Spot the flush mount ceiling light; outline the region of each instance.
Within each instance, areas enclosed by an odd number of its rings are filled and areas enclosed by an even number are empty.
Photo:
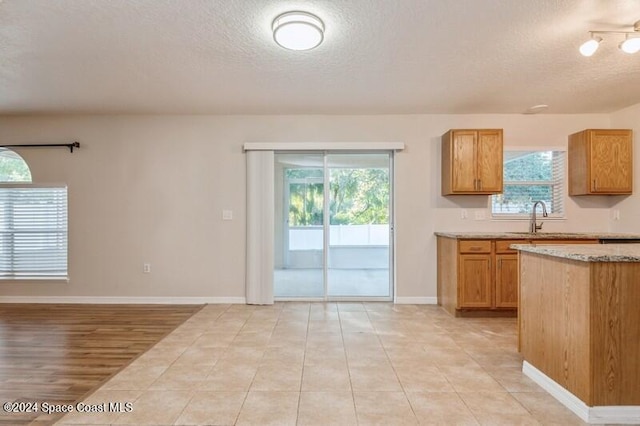
[[[633,31],[589,31],[591,38],[580,46],[579,50],[582,55],[588,57],[593,55],[597,50],[600,44],[603,40],[603,38],[597,35],[612,34],[621,34],[625,36],[625,38],[618,46],[623,52],[631,54],[636,53],[640,51],[640,21],[637,21],[633,26]]]
[[[277,44],[286,49],[302,51],[312,49],[316,47],[323,41],[324,33],[324,23],[316,16],[306,12],[296,11],[283,13],[275,18],[272,25],[273,37]]]
[[[525,114],[537,114],[544,111],[548,108],[548,105],[544,104],[538,104],[540,105],[535,105],[528,108],[524,113]]]

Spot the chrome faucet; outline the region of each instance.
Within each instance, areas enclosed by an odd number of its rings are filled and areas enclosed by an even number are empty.
[[[539,203],[542,207],[543,218],[548,216],[545,202],[541,200],[538,201],[534,202],[530,222],[530,227],[529,231],[532,233],[536,233],[537,231],[542,229],[543,221],[538,226],[536,218],[536,209]]]

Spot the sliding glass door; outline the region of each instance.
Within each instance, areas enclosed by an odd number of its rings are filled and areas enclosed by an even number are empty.
[[[331,154],[327,156],[327,165],[329,185],[329,225],[327,255],[327,297],[382,297],[387,298],[391,297],[390,260],[390,159],[389,153],[379,154]]]
[[[274,296],[279,299],[303,298],[313,300],[392,300],[392,187],[391,183],[392,159],[391,152],[379,153],[276,153],[275,158],[275,243]]]
[[[324,274],[324,159],[322,154],[275,154],[275,174],[276,178],[275,193],[276,199],[275,208],[274,297],[285,297],[324,298],[325,291]]]

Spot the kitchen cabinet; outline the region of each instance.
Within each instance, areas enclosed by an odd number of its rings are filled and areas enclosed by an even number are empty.
[[[459,244],[459,254],[458,259],[459,265],[460,289],[459,293],[460,299],[460,306],[464,308],[491,308],[493,303],[492,266],[492,253],[491,241],[479,240],[481,241],[461,241]]]
[[[518,296],[517,292],[518,280],[518,263],[517,252],[509,247],[512,244],[526,244],[527,240],[502,240],[495,243],[496,250],[495,297],[495,308],[517,308],[518,304]]]
[[[470,130],[454,129],[449,131],[442,136],[442,172],[441,183],[443,195],[464,194],[493,194],[503,192],[503,129],[488,129]]]
[[[599,195],[631,194],[633,177],[632,152],[632,131],[621,129],[588,129],[569,136],[568,151],[569,195]]]
[[[518,261],[517,254],[496,254],[496,272],[495,289],[496,287],[495,304],[495,308],[517,308],[518,304],[517,286],[518,280]]]
[[[453,315],[460,316],[468,312],[500,313],[514,315],[518,307],[518,281],[519,271],[517,251],[509,247],[513,244],[531,244],[535,245],[552,244],[597,244],[600,240],[591,238],[579,239],[482,239],[472,240],[437,236],[437,285],[438,303]]]

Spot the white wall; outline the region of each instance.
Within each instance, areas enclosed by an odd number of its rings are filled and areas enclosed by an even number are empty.
[[[634,136],[633,152],[634,160],[634,191],[633,195],[626,197],[614,208],[620,210],[620,220],[613,222],[612,232],[640,232],[640,148],[637,143],[640,139],[640,104],[633,106],[617,112],[611,115],[611,128],[619,128],[632,129]]]
[[[0,296],[114,296],[244,298],[245,226],[245,157],[242,151],[243,142],[312,142],[342,142],[403,141],[407,148],[396,155],[396,220],[397,296],[409,301],[436,296],[436,251],[434,230],[462,231],[498,230],[527,231],[527,222],[473,220],[475,209],[487,212],[487,197],[477,196],[441,197],[440,192],[440,135],[450,128],[504,128],[505,146],[566,146],[567,134],[591,127],[610,128],[610,115],[468,115],[334,116],[96,116],[0,117],[0,140],[5,143],[44,143],[80,141],[83,146],[72,155],[63,149],[19,150],[30,165],[36,182],[67,182],[69,189],[70,244],[69,249],[70,283],[35,282],[0,283]],[[597,197],[567,200],[567,221],[545,223],[545,231],[609,231],[611,198]],[[222,209],[233,209],[234,221],[221,221]],[[142,274],[142,263],[152,263],[152,274]],[[460,219],[460,208],[469,209],[469,219]]]

